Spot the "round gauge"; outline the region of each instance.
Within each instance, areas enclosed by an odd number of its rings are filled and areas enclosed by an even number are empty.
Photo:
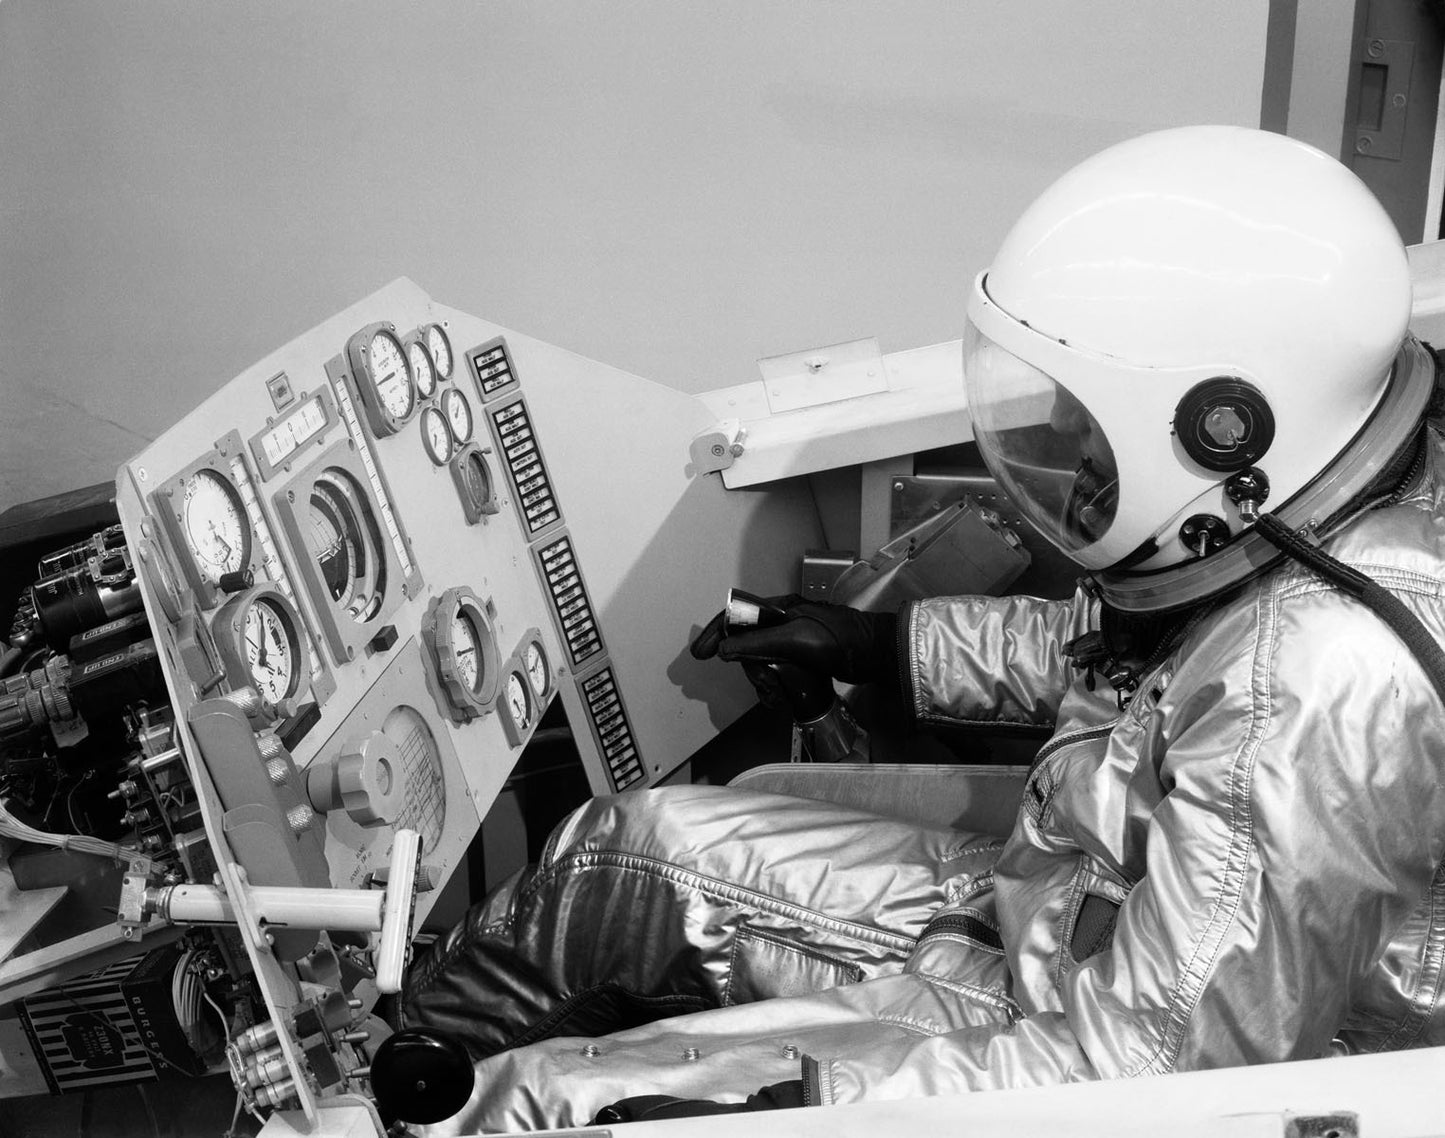
[[[441,466],[446,464],[451,457],[453,449],[451,430],[444,414],[435,407],[428,407],[423,410],[421,419],[422,439],[427,453],[435,465]]]
[[[421,341],[411,341],[407,346],[407,357],[410,362],[418,397],[428,399],[434,395],[437,387],[437,372],[426,346]]]
[[[430,853],[438,849],[445,827],[447,790],[439,747],[424,717],[414,707],[399,705],[386,715],[381,731],[396,744],[401,760],[403,805],[395,827],[416,830],[422,838],[422,850]]]
[[[449,388],[441,397],[441,407],[447,418],[453,437],[458,444],[466,443],[472,435],[473,421],[470,406],[462,392],[454,388]]]
[[[298,655],[295,630],[274,600],[260,598],[246,611],[243,635],[248,669],[254,685],[264,699],[274,704],[294,693],[298,672]]]
[[[452,654],[458,677],[469,691],[475,692],[479,688],[481,662],[480,657],[481,646],[478,633],[472,618],[465,608],[459,608],[451,620],[451,634]]]
[[[453,360],[449,338],[441,326],[437,324],[430,324],[425,330],[426,345],[435,363],[437,372],[442,379],[451,379],[453,367]]]
[[[469,588],[464,586],[449,588],[429,606],[421,625],[421,637],[426,650],[424,656],[438,685],[434,688],[439,710],[454,722],[465,723],[493,710],[502,669],[492,622],[494,611],[490,601],[484,600]]]
[[[202,579],[214,586],[224,574],[241,571],[250,565],[251,530],[238,494],[228,480],[213,470],[202,468],[185,480],[180,513],[181,526],[189,552]]]
[[[462,505],[467,524],[475,524],[488,514],[497,513],[499,509],[494,492],[494,481],[483,450],[476,443],[468,443],[461,447],[451,464],[451,471]]]
[[[515,727],[524,732],[530,725],[532,709],[532,699],[527,683],[518,672],[509,672],[504,687],[504,697],[506,709]]]
[[[522,652],[522,662],[533,691],[539,699],[544,697],[550,685],[550,668],[541,644],[536,641],[530,641]]]
[[[210,628],[228,679],[234,687],[253,686],[266,703],[274,706],[295,695],[306,679],[299,617],[293,605],[273,585],[261,585],[232,596],[219,610]]]
[[[386,584],[385,560],[377,527],[351,475],[332,467],[318,476],[313,486],[310,501],[308,542],[330,599],[357,623],[371,619],[380,608]]]
[[[347,355],[369,425],[377,438],[395,434],[415,411],[417,394],[410,358],[389,323],[370,325],[353,335],[347,344]]]

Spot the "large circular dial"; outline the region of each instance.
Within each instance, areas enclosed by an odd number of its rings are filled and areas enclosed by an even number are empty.
[[[209,469],[201,469],[186,479],[182,493],[181,526],[189,552],[202,579],[214,586],[224,574],[242,570],[249,565],[251,549],[251,530],[238,494],[223,476]]]
[[[422,342],[413,340],[407,346],[407,357],[412,369],[417,393],[423,399],[432,398],[437,387],[437,372],[427,348]]]
[[[290,620],[273,600],[258,598],[246,612],[243,633],[247,665],[253,684],[265,699],[274,704],[291,695],[295,689],[298,667],[296,634]]]
[[[383,329],[372,334],[369,346],[369,367],[371,378],[383,407],[396,418],[405,418],[411,411],[416,398],[409,366],[395,334]]]
[[[458,676],[468,690],[475,692],[479,688],[481,659],[479,636],[472,617],[466,608],[457,610],[451,621],[452,653]]]
[[[450,388],[442,395],[441,406],[447,418],[454,439],[459,445],[470,440],[473,428],[472,413],[466,397],[458,389]]]
[[[437,372],[443,380],[452,378],[453,360],[449,337],[439,324],[430,324],[425,331],[426,345],[435,363]]]
[[[453,441],[450,427],[446,418],[440,410],[434,407],[428,407],[422,413],[421,424],[423,443],[428,455],[436,466],[445,465],[451,457],[453,450]]]

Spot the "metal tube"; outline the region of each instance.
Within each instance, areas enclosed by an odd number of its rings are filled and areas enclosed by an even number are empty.
[[[376,891],[296,887],[256,886],[247,890],[253,913],[269,925],[305,929],[331,929],[368,932],[381,930],[384,894]],[[153,909],[166,919],[181,923],[236,923],[237,918],[229,898],[216,886],[185,884],[152,891]]]

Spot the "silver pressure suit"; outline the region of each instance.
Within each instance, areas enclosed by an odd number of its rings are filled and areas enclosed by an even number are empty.
[[[414,970],[405,1004],[410,1020],[461,1030],[480,1059],[472,1102],[436,1133],[585,1124],[603,1104],[641,1093],[737,1101],[764,1085],[803,1076],[811,1103],[950,1094],[1445,1043],[1445,711],[1413,655],[1375,613],[1289,562],[1202,610],[1121,712],[1107,683],[1093,691],[1060,650],[1097,616],[1089,599],[957,598],[917,602],[902,613],[910,701],[920,723],[1053,724],[1007,842],[914,827],[816,802],[699,786],[594,800],[558,828],[538,866],[478,908]],[[1445,641],[1445,451],[1432,436],[1427,471],[1399,504],[1359,516],[1326,544],[1327,551],[1382,583]]]

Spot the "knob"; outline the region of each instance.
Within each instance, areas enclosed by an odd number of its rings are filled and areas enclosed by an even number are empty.
[[[378,731],[373,731],[361,739],[350,741],[333,760],[311,764],[307,771],[307,795],[317,811],[327,812],[341,806],[361,826],[376,826],[394,822],[400,814],[404,802],[403,767],[399,748],[389,737]]]
[[[419,1124],[430,1124],[450,1117],[462,1109],[470,1099],[474,1083],[474,1073],[466,1048],[454,1038],[434,1029],[409,1028],[389,1036],[376,1050],[371,1062],[370,1083],[382,1121],[389,1125],[396,1120]]]

